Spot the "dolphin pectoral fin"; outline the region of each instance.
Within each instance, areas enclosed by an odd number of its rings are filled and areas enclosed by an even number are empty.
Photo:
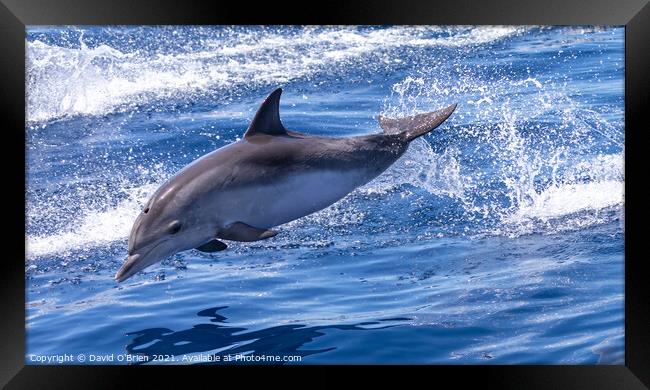
[[[214,239],[196,248],[194,248],[202,252],[206,252],[208,253],[220,251],[227,249],[227,245],[219,240]]]
[[[383,116],[379,116],[379,123],[385,134],[401,134],[408,142],[431,131],[440,125],[453,113],[458,104],[453,104],[445,108],[435,111],[402,118],[388,118]]]
[[[261,240],[275,236],[277,232],[272,230],[262,229],[253,227],[242,222],[236,222],[227,226],[224,230],[220,231],[217,237],[228,240],[237,241],[248,242]]]

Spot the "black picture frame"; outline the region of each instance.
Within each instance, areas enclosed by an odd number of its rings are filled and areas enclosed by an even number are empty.
[[[90,366],[25,366],[25,291],[24,264],[18,259],[25,256],[24,236],[25,172],[19,168],[25,166],[25,25],[152,24],[355,24],[479,24],[625,25],[625,176],[625,364],[618,366],[419,366],[418,374],[403,377],[460,385],[471,383],[481,387],[532,389],[560,388],[575,389],[640,389],[650,387],[650,305],[647,300],[650,275],[643,264],[646,260],[642,254],[644,207],[638,178],[642,177],[644,143],[650,98],[650,5],[647,0],[562,0],[418,1],[332,1],[299,5],[264,2],[141,0],[0,0],[0,104],[3,141],[2,168],[3,214],[8,223],[3,228],[3,242],[10,250],[2,261],[3,277],[0,284],[2,307],[0,358],[0,384],[12,388],[90,388],[152,385],[155,377],[169,385],[174,381],[187,384],[189,379],[202,376],[216,385],[222,381],[220,376],[233,372],[243,381],[249,381],[242,367],[187,368]],[[276,375],[312,374],[313,367],[301,367],[265,369],[263,379]],[[336,385],[341,381],[337,376],[320,374],[305,385],[314,382]],[[379,369],[371,375],[375,378],[392,377],[391,370]]]

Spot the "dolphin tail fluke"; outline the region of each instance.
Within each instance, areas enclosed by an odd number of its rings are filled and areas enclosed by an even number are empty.
[[[425,134],[436,128],[441,124],[453,113],[457,106],[457,102],[443,109],[435,111],[402,118],[389,118],[379,115],[379,120],[380,126],[386,134],[402,134],[409,142],[416,138]]]

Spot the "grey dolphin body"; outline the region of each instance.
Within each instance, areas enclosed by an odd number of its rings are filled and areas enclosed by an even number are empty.
[[[263,102],[242,139],[212,152],[192,162],[163,184],[153,195],[135,221],[128,242],[128,258],[115,276],[116,281],[123,281],[139,271],[177,252],[194,248],[208,253],[226,249],[227,245],[219,240],[254,241],[268,238],[277,234],[272,228],[320,210],[336,202],[358,187],[367,183],[383,172],[407,150],[410,141],[434,129],[447,119],[456,108],[455,104],[441,110],[400,119],[378,118],[384,133],[344,138],[313,136],[286,130],[280,121],[279,102],[282,89],[277,89]]]

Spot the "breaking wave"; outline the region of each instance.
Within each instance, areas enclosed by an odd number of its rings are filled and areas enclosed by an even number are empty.
[[[69,32],[74,47],[62,47],[36,39],[27,43],[27,119],[32,123],[79,115],[103,115],[120,109],[132,109],[152,101],[185,94],[206,94],[222,93],[239,88],[282,84],[293,80],[306,79],[320,72],[335,72],[360,61],[382,65],[399,64],[402,60],[390,54],[395,48],[412,47],[468,48],[494,42],[526,30],[522,27],[494,26],[444,29],[436,27],[398,28],[377,29],[310,27],[301,28],[290,33],[265,29],[249,31],[231,28],[207,33],[196,50],[170,53],[160,48],[147,53],[139,47],[118,48],[103,44],[91,47],[85,43],[84,30],[73,30]],[[180,39],[184,29],[170,30],[174,39]]]

